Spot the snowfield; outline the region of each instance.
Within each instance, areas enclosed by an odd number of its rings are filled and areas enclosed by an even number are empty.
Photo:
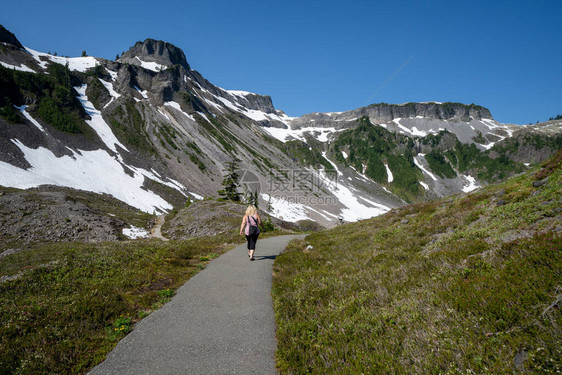
[[[223,90],[225,91],[232,95],[244,97],[248,95],[255,95],[255,94],[250,92],[239,90]]]
[[[286,142],[292,139],[302,140],[300,141],[306,142],[305,134],[309,135],[321,142],[327,142],[330,135],[341,130],[336,130],[334,127],[305,127],[298,129],[290,129],[292,128],[285,129],[269,127],[262,127],[263,130],[273,137],[283,142]]]
[[[26,189],[43,185],[55,185],[108,194],[132,206],[149,213],[158,212],[164,212],[172,208],[170,204],[154,193],[143,188],[145,176],[137,172],[132,176],[126,173],[124,167],[119,161],[104,150],[86,151],[72,151],[72,155],[68,156],[57,157],[48,149],[41,147],[34,149],[27,147],[18,140],[11,140],[24,154],[25,158],[32,167],[25,170],[4,162],[0,162],[0,176],[5,186]]]
[[[144,229],[133,226],[129,227],[131,228],[123,228],[122,233],[127,237],[131,239],[143,238],[147,238],[150,237],[150,233]]]
[[[164,105],[167,106],[171,107],[175,109],[191,120],[195,122],[195,118],[182,110],[178,102],[170,101],[169,102],[165,102]]]
[[[74,88],[79,94],[78,98],[87,113],[91,116],[91,120],[86,120],[86,123],[92,127],[108,148],[117,153],[116,145],[120,147],[124,150],[129,151],[126,147],[118,141],[108,124],[104,120],[99,110],[95,109],[94,105],[88,100],[86,93],[87,85],[85,85],[74,87]]]
[[[335,185],[321,170],[320,177],[325,182],[324,186],[328,187],[328,190],[337,197],[340,203],[348,208],[341,210],[341,214],[345,221],[351,222],[380,215],[390,210],[390,208],[381,204],[372,201],[360,196],[358,191],[352,192],[351,189],[343,185],[341,180]],[[323,155],[334,168],[337,172],[339,176],[343,174],[337,169],[337,165],[327,158],[324,151]]]
[[[261,196],[266,202],[270,202],[272,209],[271,214],[277,218],[281,218],[286,221],[293,222],[297,222],[295,221],[310,219],[306,212],[309,208],[303,204],[295,202],[290,202],[280,197],[271,196],[262,192]]]
[[[94,67],[99,64],[95,58],[90,56],[82,57],[77,57],[69,58],[60,56],[56,56],[36,51],[26,47],[25,48],[34,58],[38,62],[42,68],[46,68],[49,64],[45,61],[41,61],[40,57],[44,57],[52,62],[57,63],[63,65],[68,65],[69,69],[73,71],[78,71],[83,72]]]
[[[0,61],[0,65],[1,65],[6,68],[10,69],[14,69],[18,71],[36,73],[34,70],[28,67],[24,64],[23,64],[20,66],[16,66],[5,63]]]
[[[43,147],[32,149],[16,139],[11,140],[22,152],[26,161],[32,166],[26,170],[4,162],[0,162],[0,180],[4,186],[26,189],[43,185],[51,185],[62,186],[110,195],[132,206],[149,213],[163,213],[173,208],[169,203],[153,192],[144,187],[145,179],[151,179],[178,191],[187,197],[185,186],[177,181],[170,179],[165,180],[159,177],[156,172],[150,171],[125,164],[117,146],[122,150],[128,151],[126,147],[118,141],[109,126],[102,117],[101,112],[94,107],[85,94],[87,86],[74,87],[80,96],[76,96],[92,119],[85,122],[94,129],[101,139],[113,154],[104,149],[89,151],[68,149],[71,154],[58,157],[51,151]],[[26,106],[17,107],[28,120],[41,131],[46,131],[26,110]],[[190,194],[197,199],[202,198],[196,194]]]
[[[121,95],[114,90],[113,85],[112,83],[99,78],[99,81],[103,84],[110,94],[111,98],[111,100],[103,107],[105,108],[111,104],[114,100],[119,98]]]

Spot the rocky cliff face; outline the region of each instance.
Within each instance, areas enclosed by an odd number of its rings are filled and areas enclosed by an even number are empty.
[[[12,45],[19,49],[23,49],[24,48],[14,34],[12,33],[1,25],[0,26],[0,43],[4,43]]]
[[[164,70],[175,65],[180,65],[189,71],[190,69],[183,51],[177,47],[169,43],[152,39],[147,39],[143,42],[137,42],[131,49],[124,53],[118,61],[122,63],[126,63],[138,66],[144,65],[150,67],[154,67],[154,70]]]
[[[363,113],[376,121],[391,121],[397,118],[403,118],[422,117],[430,119],[444,120],[457,119],[461,121],[469,121],[473,119],[479,120],[484,119],[493,119],[489,110],[481,106],[473,104],[467,105],[460,103],[446,103],[429,102],[425,103],[407,103],[398,105],[381,103],[382,104],[373,104],[358,111]]]
[[[335,122],[348,120],[354,118],[365,116],[369,117],[373,123],[381,123],[390,122],[396,119],[409,118],[422,118],[428,120],[456,121],[469,122],[472,120],[494,119],[488,109],[478,105],[473,104],[467,105],[460,103],[446,103],[428,102],[424,103],[386,104],[387,103],[374,104],[349,111],[342,112],[320,113],[313,113],[302,116],[294,122],[295,126],[303,126],[311,122],[315,122],[329,126]]]

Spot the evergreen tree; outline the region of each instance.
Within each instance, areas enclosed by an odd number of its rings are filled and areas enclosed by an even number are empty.
[[[249,191],[246,191],[244,198],[245,202],[249,204],[250,205],[254,205],[257,209],[259,206],[258,191],[253,192]]]
[[[86,57],[87,55],[86,50],[83,50],[81,55],[82,57]]]
[[[237,172],[238,167],[239,159],[235,158],[231,161],[226,163],[226,169],[223,171],[227,173],[226,174],[222,182],[223,189],[219,190],[218,193],[222,199],[238,202],[241,200],[240,193],[238,192],[239,184],[239,176]]]
[[[116,54],[115,60],[118,60],[119,58],[119,54]]]

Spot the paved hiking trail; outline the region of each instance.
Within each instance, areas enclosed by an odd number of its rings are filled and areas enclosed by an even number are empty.
[[[303,236],[288,235],[258,240],[255,261],[249,261],[246,244],[237,247],[209,263],[207,267],[178,289],[176,296],[168,303],[139,322],[131,333],[121,340],[104,362],[93,369],[90,374],[212,374],[276,374],[274,355],[276,350],[275,325],[271,294],[273,260],[282,252],[290,240]]]

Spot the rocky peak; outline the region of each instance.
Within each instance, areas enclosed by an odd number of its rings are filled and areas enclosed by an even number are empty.
[[[15,35],[1,25],[0,26],[0,42],[9,44],[14,46],[20,49],[24,49],[24,47],[23,46],[15,36]]]
[[[460,103],[456,103],[448,102],[444,103],[432,102],[425,102],[423,103],[389,104],[385,103],[373,104],[363,109],[369,114],[369,117],[387,121],[397,118],[411,118],[419,116],[432,119],[446,120],[451,119],[458,119],[462,121],[468,121],[472,118],[479,120],[484,119],[493,119],[491,113],[487,108],[473,104],[468,105]]]
[[[179,48],[167,42],[151,39],[147,39],[143,42],[137,42],[133,47],[123,54],[119,61],[139,66],[143,66],[143,62],[146,66],[157,67],[154,69],[148,68],[152,70],[161,70],[179,64],[189,71],[190,67],[187,61],[184,52]],[[158,66],[162,66],[163,69],[158,69]]]
[[[271,97],[267,95],[261,95],[253,93],[247,93],[244,95],[233,95],[233,96],[239,104],[249,109],[262,111],[266,113],[276,113],[276,110],[273,104]]]

